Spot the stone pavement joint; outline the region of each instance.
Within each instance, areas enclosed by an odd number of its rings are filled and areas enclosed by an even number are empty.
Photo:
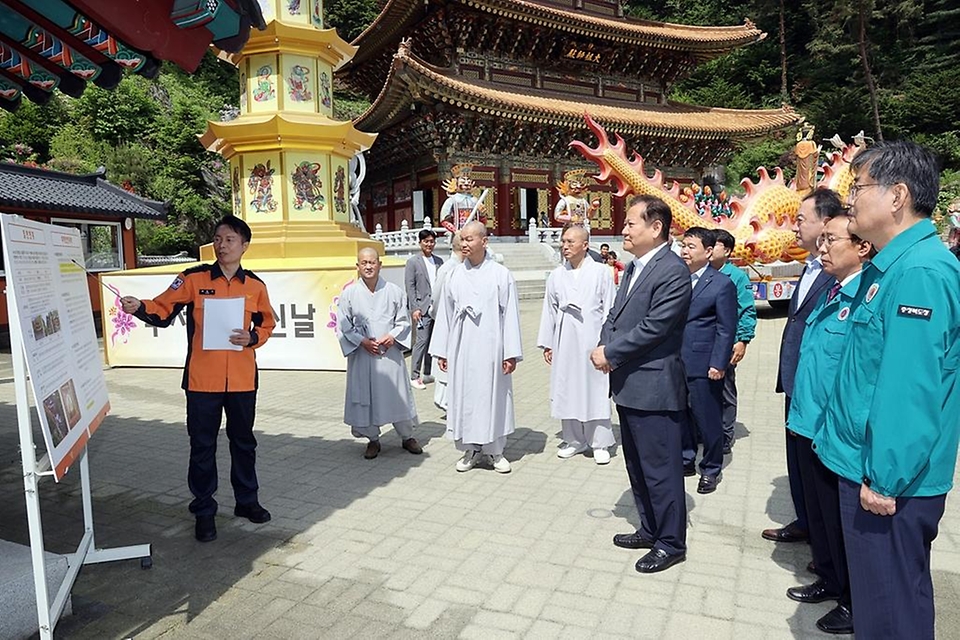
[[[781,397],[773,392],[783,318],[763,308],[757,334],[737,372],[741,398],[737,440],[716,494],[698,496],[695,477],[685,480],[689,517],[687,562],[661,574],[639,575],[633,566],[642,553],[613,547],[612,535],[633,530],[639,523],[618,446],[609,465],[599,467],[587,456],[558,460],[559,424],[549,416],[549,370],[535,346],[541,301],[520,302],[525,358],[514,375],[518,432],[509,438],[505,454],[514,468],[506,477],[484,467],[458,474],[453,467],[460,455],[443,436],[441,413],[432,405],[432,388],[414,393],[422,423],[417,433],[424,455],[409,456],[392,430],[384,430],[382,454],[374,462],[362,459],[365,443],[354,439],[342,421],[343,373],[298,371],[262,371],[257,420],[259,495],[274,520],[260,526],[233,517],[227,440],[220,438],[219,539],[206,545],[195,542],[185,475],[188,449],[179,369],[113,369],[106,372],[113,410],[89,443],[97,546],[108,547],[148,542],[154,545],[154,568],[145,572],[133,561],[83,567],[74,589],[74,615],[59,622],[57,638],[364,638],[687,638],[708,632],[713,639],[820,637],[814,623],[831,605],[802,605],[784,597],[787,587],[810,582],[807,545],[776,545],[760,539],[761,529],[786,523],[793,517],[785,471]],[[0,386],[0,538],[25,544],[27,533],[13,384]],[[960,637],[960,505],[950,498],[933,551],[938,636]],[[60,484],[42,481],[41,496],[47,548],[55,552],[72,552],[83,533],[78,474],[74,468]]]

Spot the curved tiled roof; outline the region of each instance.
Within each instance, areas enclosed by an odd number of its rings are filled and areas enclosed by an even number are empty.
[[[585,35],[628,45],[642,45],[665,49],[694,52],[707,59],[729,52],[741,46],[763,39],[766,35],[747,20],[743,25],[723,27],[692,26],[635,19],[606,17],[568,10],[531,0],[443,0],[443,4],[460,4],[480,11],[529,23],[532,27],[547,27],[562,32]],[[409,35],[409,29],[426,14],[424,0],[388,0],[382,11],[370,26],[351,43],[360,49],[350,66],[356,66],[375,55],[385,46],[392,46],[400,37]]]
[[[102,172],[84,175],[75,175],[6,163],[0,163],[0,209],[13,209],[21,211],[71,212],[115,217],[119,216],[160,220],[166,219],[167,204],[142,198],[106,181]]]
[[[561,99],[528,88],[521,93],[480,81],[469,82],[459,77],[450,77],[411,55],[403,45],[397,54],[383,90],[368,110],[355,121],[358,129],[372,131],[381,130],[408,116],[410,104],[415,101],[414,92],[461,109],[487,114],[491,117],[561,125],[576,129],[583,128],[584,114],[588,113],[606,128],[621,134],[689,139],[748,139],[797,124],[801,116],[788,107],[764,110],[749,110],[710,108],[671,102],[665,105],[638,104],[634,107],[598,99],[585,100]]]

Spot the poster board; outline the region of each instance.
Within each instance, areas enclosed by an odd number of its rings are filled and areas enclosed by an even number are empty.
[[[41,429],[54,477],[58,482],[82,453],[89,438],[100,424],[110,408],[102,360],[97,340],[86,274],[80,266],[84,261],[79,230],[36,222],[8,214],[0,214],[8,296],[10,311],[20,322],[10,324],[12,332],[18,324],[31,387],[36,401]]]

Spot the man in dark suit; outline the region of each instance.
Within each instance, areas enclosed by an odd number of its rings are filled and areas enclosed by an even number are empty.
[[[807,195],[802,202],[794,229],[797,234],[797,242],[800,247],[810,252],[803,272],[790,300],[787,322],[782,335],[776,391],[785,394],[785,420],[789,413],[801,343],[807,319],[820,297],[835,281],[834,277],[823,271],[819,255],[818,241],[830,212],[837,204],[835,193],[821,188]],[[762,537],[777,542],[802,542],[808,540],[808,525],[797,455],[797,437],[786,428],[786,453],[788,477],[792,501],[795,508],[796,519],[784,527],[763,530]]]
[[[701,495],[715,491],[722,477],[721,473],[724,443],[723,418],[723,379],[731,358],[738,318],[737,291],[731,280],[709,264],[717,238],[714,232],[702,227],[693,227],[686,231],[682,240],[681,257],[688,267],[693,290],[683,336],[682,358],[690,397],[690,410],[684,433],[683,452],[684,475],[691,476],[696,474],[695,462],[697,446],[697,433],[703,445],[703,456],[700,464],[701,476],[697,490]]]
[[[686,558],[686,512],[681,451],[682,422],[687,406],[686,378],[680,356],[684,327],[691,297],[690,274],[682,260],[670,250],[669,232],[673,217],[668,205],[658,198],[650,196],[635,196],[628,201],[624,229],[624,250],[635,257],[626,270],[615,303],[601,331],[600,345],[590,355],[595,368],[609,373],[611,393],[619,414],[624,458],[640,520],[640,528],[632,533],[615,535],[613,544],[628,549],[651,549],[636,564],[637,572],[648,573],[662,571]]]
[[[436,242],[436,233],[430,229],[424,229],[419,232],[419,242],[421,253],[408,259],[405,268],[405,286],[408,308],[411,315],[412,322],[416,328],[416,339],[412,350],[411,369],[411,385],[417,389],[424,389],[427,382],[431,380],[430,375],[432,360],[427,351],[433,327],[433,318],[430,310],[432,303],[432,290],[437,271],[443,260],[433,254]]]

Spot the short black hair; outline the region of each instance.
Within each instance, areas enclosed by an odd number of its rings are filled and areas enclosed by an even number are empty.
[[[658,197],[649,195],[635,195],[629,200],[625,211],[628,211],[638,204],[645,204],[645,210],[643,214],[643,218],[649,225],[655,221],[660,220],[662,224],[660,239],[666,242],[669,238],[669,234],[672,223],[672,213],[668,204]]]
[[[839,196],[835,191],[825,188],[818,188],[813,191],[804,197],[802,201],[813,200],[816,216],[822,221],[842,215],[846,215],[847,209],[841,201]]]
[[[600,247],[601,251],[605,246],[609,251],[610,247],[608,243],[601,243]]]
[[[432,229],[424,228],[419,232],[418,237],[419,241],[422,241],[431,236],[436,241],[437,235]]]
[[[226,226],[243,238],[245,242],[249,243],[252,238],[252,232],[248,224],[243,220],[233,215],[227,215],[218,221],[214,229],[216,229],[222,226]]]
[[[608,258],[612,258],[611,257],[615,260],[617,259],[617,255],[616,252],[612,251],[609,251],[608,254]]]
[[[717,243],[715,231],[702,227],[692,227],[684,232],[683,236],[684,238],[695,237],[700,239],[704,248],[711,247],[711,248]]]
[[[728,231],[724,229],[716,229],[713,230],[716,240],[714,244],[721,243],[727,250],[732,251],[735,249],[736,243],[734,236]]]
[[[939,164],[935,156],[930,150],[915,143],[905,140],[878,142],[857,154],[851,162],[851,170],[857,175],[864,168],[868,176],[882,187],[889,187],[902,182],[907,188],[912,198],[914,212],[922,217],[930,217],[935,209],[939,192]]]

